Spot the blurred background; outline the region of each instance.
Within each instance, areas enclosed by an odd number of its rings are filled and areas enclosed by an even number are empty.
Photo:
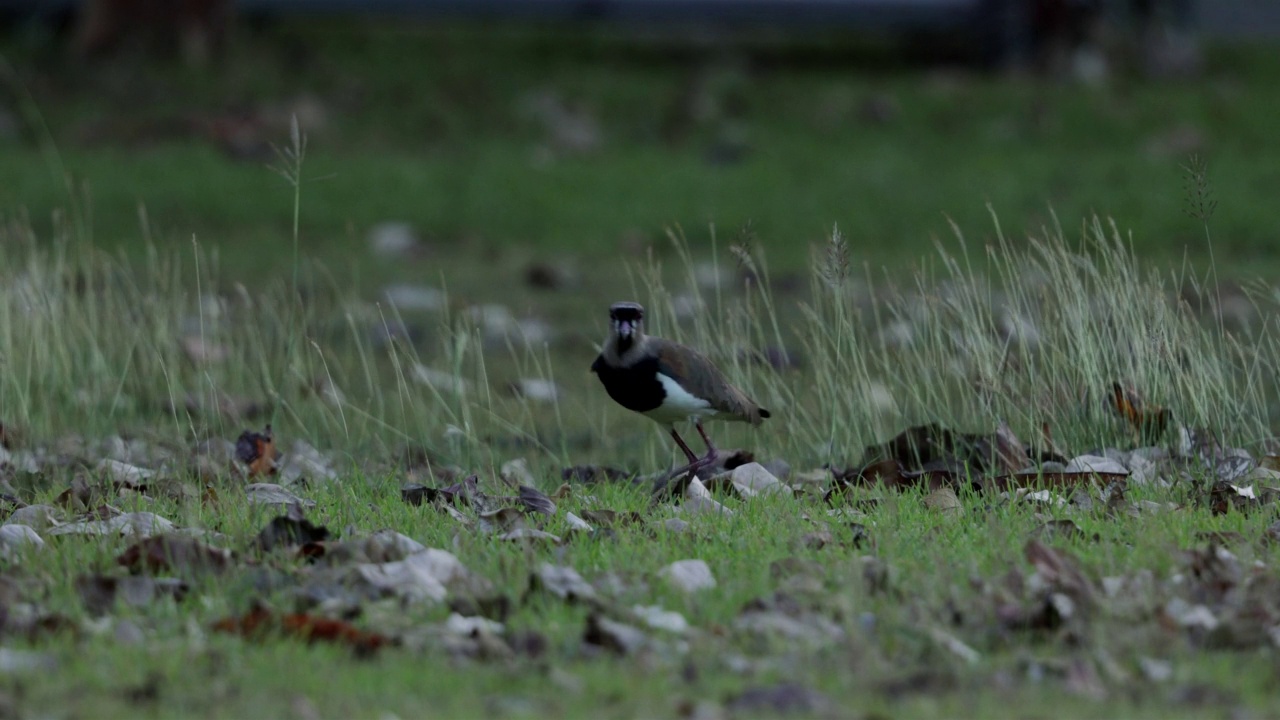
[[[1272,204],[1280,189],[1280,159],[1271,119],[1280,103],[1280,3],[1263,0],[195,0],[0,0],[0,210],[48,241],[71,225],[100,247],[142,259],[149,245],[215,247],[227,277],[254,283],[286,272],[292,260],[296,189],[299,251],[343,281],[371,287],[407,277],[446,278],[474,298],[503,297],[575,279],[610,289],[627,260],[668,252],[667,229],[680,227],[699,256],[749,236],[779,273],[804,270],[814,244],[839,225],[860,264],[893,272],[957,241],[952,223],[975,245],[995,237],[994,214],[1014,244],[1059,223],[1071,239],[1091,216],[1111,217],[1146,258],[1214,260],[1224,274],[1266,272],[1278,240]],[[1219,202],[1211,218],[1188,216],[1188,167],[1203,170],[1199,187]],[[295,116],[307,142],[300,173],[278,172]],[[509,273],[512,284],[494,284],[495,272]]]

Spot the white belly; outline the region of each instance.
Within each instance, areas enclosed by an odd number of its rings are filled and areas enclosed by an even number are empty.
[[[642,413],[647,417],[665,425],[673,424],[697,417],[711,417],[717,414],[707,400],[693,396],[671,378],[659,373],[658,378],[664,389],[666,396],[661,406],[653,410]]]

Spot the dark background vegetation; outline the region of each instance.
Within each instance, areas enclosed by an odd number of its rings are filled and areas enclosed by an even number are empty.
[[[994,236],[993,211],[1015,244],[1060,221],[1069,239],[1092,213],[1114,218],[1143,256],[1161,261],[1208,260],[1212,252],[1200,222],[1186,216],[1185,170],[1192,155],[1206,162],[1218,209],[1210,220],[1213,258],[1223,274],[1246,275],[1268,266],[1276,237],[1270,205],[1280,187],[1271,109],[1280,101],[1280,57],[1266,40],[1198,36],[1203,27],[1229,29],[1248,19],[1249,2],[1188,9],[1173,3],[1100,3],[1028,3],[1026,8],[1059,7],[1005,47],[967,24],[890,32],[875,24],[716,24],[715,17],[655,23],[483,19],[428,15],[267,13],[251,2],[232,18],[220,3],[155,4],[144,1],[96,3],[120,25],[91,16],[9,13],[2,38],[4,88],[0,100],[0,209],[29,218],[42,242],[53,238],[58,211],[86,219],[96,244],[140,257],[146,243],[216,246],[229,276],[256,280],[286,271],[292,258],[292,188],[269,169],[295,115],[309,139],[301,195],[301,251],[344,279],[455,275],[465,288],[477,261],[522,263],[532,256],[567,258],[591,267],[615,267],[653,247],[662,252],[666,228],[681,226],[700,254],[710,252],[713,225],[722,245],[749,229],[775,269],[799,269],[808,262],[809,247],[838,224],[861,262],[895,269],[954,241],[951,219],[974,245]],[[408,223],[427,249],[414,260],[380,261],[364,242],[370,230],[388,221]]]

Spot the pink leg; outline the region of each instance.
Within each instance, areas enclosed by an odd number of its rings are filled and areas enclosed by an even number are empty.
[[[690,463],[696,463],[698,460],[698,456],[691,450],[687,444],[677,432],[673,426],[670,430],[671,435],[678,445],[686,455]]]
[[[706,458],[710,459],[716,457],[717,451],[713,443],[706,433],[701,423],[696,421],[695,422],[695,426],[707,447],[708,451]]]

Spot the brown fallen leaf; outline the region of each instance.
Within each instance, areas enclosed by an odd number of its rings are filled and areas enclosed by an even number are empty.
[[[535,488],[521,484],[518,488],[518,497],[526,512],[533,513],[539,513],[549,516],[554,515],[557,508],[555,503],[545,494]]]
[[[271,426],[268,424],[262,433],[251,431],[244,431],[237,440],[235,450],[235,458],[243,467],[248,477],[263,477],[275,475],[278,470],[277,465],[278,453],[275,444]]]
[[[310,642],[328,642],[352,647],[359,655],[368,655],[395,643],[393,639],[380,634],[364,631],[347,622],[300,613],[278,615],[259,604],[242,616],[225,618],[214,623],[212,627],[213,631],[238,635],[247,639],[261,640],[273,635],[280,635]]]
[[[1003,492],[1024,488],[1029,489],[1066,489],[1090,486],[1097,483],[1104,487],[1124,487],[1127,482],[1128,475],[1122,474],[1086,471],[1084,472],[1031,472],[1003,475],[985,479],[982,484],[985,489]]]
[[[54,504],[73,512],[85,512],[93,501],[95,493],[84,477],[78,474],[73,480],[70,487],[58,495],[54,501]]]
[[[1165,408],[1147,404],[1136,390],[1124,387],[1118,382],[1112,382],[1111,405],[1114,411],[1127,421],[1136,434],[1138,444],[1144,446],[1155,445],[1165,433],[1172,415],[1171,411]]]
[[[99,574],[78,576],[73,584],[87,612],[93,616],[101,616],[111,611],[119,601],[129,607],[144,607],[159,599],[167,597],[180,602],[186,597],[189,587],[185,580],[147,576],[132,576],[116,577]]]
[[[254,546],[266,553],[280,546],[295,546],[327,540],[330,536],[330,532],[325,526],[318,526],[305,519],[300,508],[293,505],[285,515],[274,517],[256,536]]]
[[[1092,580],[1085,574],[1076,558],[1068,552],[1048,546],[1032,538],[1024,548],[1024,556],[1034,566],[1048,586],[1071,597],[1077,603],[1091,605],[1096,602],[1097,590]]]
[[[231,551],[208,545],[194,538],[182,535],[163,534],[145,538],[133,544],[117,557],[117,563],[135,574],[165,572],[185,573],[220,572],[228,568],[232,559]]]
[[[993,452],[993,470],[1001,474],[1016,473],[1026,468],[1030,462],[1027,449],[1005,422],[1001,419],[992,438]]]

